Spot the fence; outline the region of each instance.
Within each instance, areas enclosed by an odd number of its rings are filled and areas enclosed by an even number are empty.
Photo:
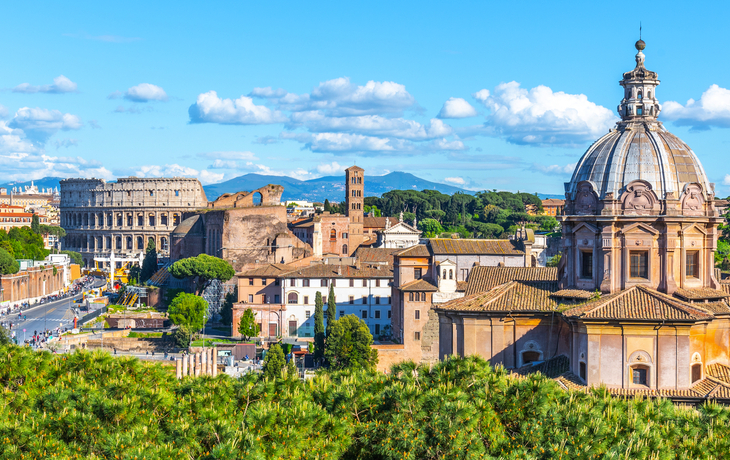
[[[89,313],[83,316],[78,322],[78,323],[82,325],[95,318],[96,318],[102,314],[107,312],[107,306],[104,306],[104,307]]]

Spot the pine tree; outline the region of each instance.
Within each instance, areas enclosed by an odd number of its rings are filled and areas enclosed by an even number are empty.
[[[331,284],[328,296],[328,307],[326,313],[327,318],[326,331],[326,336],[329,336],[331,329],[332,325],[336,319],[336,301],[333,284]]]
[[[286,365],[284,354],[283,350],[279,344],[274,344],[269,349],[264,359],[263,370],[264,376],[273,379],[281,378],[282,370]]]
[[[247,308],[244,312],[240,319],[238,327],[238,331],[243,337],[244,341],[248,341],[252,337],[259,336],[259,325],[256,323],[254,314],[251,308]]]
[[[314,358],[315,362],[321,362],[324,356],[325,336],[323,302],[321,292],[318,291],[315,296],[314,333],[315,348],[314,353]]]

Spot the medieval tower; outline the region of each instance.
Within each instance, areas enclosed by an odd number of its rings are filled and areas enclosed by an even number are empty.
[[[364,169],[357,166],[352,166],[346,170],[346,203],[347,209],[346,214],[350,220],[348,239],[349,237],[348,246],[350,253],[353,253],[363,241],[364,191]]]

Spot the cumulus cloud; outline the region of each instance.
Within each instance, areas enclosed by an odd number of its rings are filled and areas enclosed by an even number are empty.
[[[168,97],[164,89],[153,84],[145,83],[141,83],[141,84],[131,87],[124,93],[124,98],[131,101],[136,102],[163,101],[167,101]]]
[[[415,121],[402,118],[388,118],[378,115],[368,115],[353,117],[328,117],[321,111],[310,111],[291,114],[292,127],[304,126],[311,132],[323,133],[344,132],[349,133],[383,137],[393,137],[414,140],[427,140],[452,134],[452,128],[438,119],[432,119],[429,125],[423,125]]]
[[[260,124],[283,123],[288,119],[280,112],[267,107],[254,104],[252,98],[243,96],[235,100],[219,98],[215,91],[209,91],[198,96],[196,103],[190,106],[189,113],[191,123],[249,124]]]
[[[674,101],[669,101],[664,104],[662,114],[665,119],[673,121],[676,125],[690,126],[696,130],[705,130],[714,127],[726,128],[730,126],[730,90],[721,87],[714,83],[702,94],[699,100],[689,99],[685,105],[679,103]]]
[[[543,165],[535,163],[534,162],[531,169],[548,175],[558,175],[562,176],[567,175],[571,175],[574,171],[577,163],[573,163],[562,166],[560,165]]]
[[[344,165],[340,165],[340,164],[336,162],[324,164],[319,164],[316,168],[317,172],[323,175],[334,175],[338,174],[342,172],[346,169]]]
[[[280,142],[279,138],[272,136],[260,136],[262,137],[257,137],[253,142],[257,144],[267,145],[279,143]]]
[[[0,118],[5,118],[8,116],[8,112],[7,108],[0,104]]]
[[[476,116],[477,113],[473,106],[463,98],[456,98],[452,97],[445,102],[438,115],[439,118],[464,118]]]
[[[53,84],[47,85],[40,85],[38,86],[27,83],[23,83],[12,89],[13,92],[20,93],[50,93],[57,94],[73,92],[77,92],[77,84],[73,82],[63,75],[61,75],[53,79]]]
[[[577,145],[583,142],[594,140],[611,128],[618,119],[610,110],[591,102],[582,94],[569,94],[562,92],[554,92],[547,86],[538,86],[529,90],[520,87],[519,83],[513,82],[499,84],[491,94],[488,90],[481,90],[473,95],[491,112],[485,124],[483,134],[504,137],[509,143],[535,145]]]
[[[724,177],[723,181],[723,185],[730,186],[730,174],[726,174]]]
[[[42,144],[46,142],[50,136],[61,130],[65,131],[81,129],[82,125],[81,121],[78,116],[56,110],[23,107],[17,111],[13,119],[8,123],[8,127],[22,130],[28,138],[38,143]]]
[[[447,177],[443,179],[446,182],[458,185],[462,185],[466,184],[466,180],[460,177]]]

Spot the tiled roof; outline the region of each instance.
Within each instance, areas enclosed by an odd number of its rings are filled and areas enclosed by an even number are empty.
[[[716,379],[724,382],[730,384],[730,367],[719,363],[714,363],[706,366],[706,372],[707,376],[712,377]]]
[[[400,291],[412,292],[410,291],[433,292],[438,291],[438,287],[428,281],[423,279],[419,279],[410,282],[400,287]]]
[[[434,254],[441,255],[448,255],[450,254],[461,255],[524,255],[524,251],[517,249],[512,240],[482,239],[459,239],[436,238],[428,240]]]
[[[309,218],[305,218],[291,222],[289,225],[290,227],[299,228],[303,228],[310,227],[314,225],[313,218],[311,217]]]
[[[465,281],[457,281],[457,286],[456,291],[459,292],[465,292],[467,286],[467,282]]]
[[[364,216],[363,221],[363,228],[386,228],[386,220],[389,217],[378,217]],[[397,219],[390,219],[391,224],[397,223]]]
[[[575,289],[564,289],[553,293],[553,297],[560,298],[580,299],[584,300],[588,300],[596,296],[596,293],[590,291]]]
[[[550,296],[559,289],[557,281],[522,282],[512,281],[488,291],[479,293],[452,300],[438,306],[439,310],[447,310],[487,312],[525,312],[554,311],[558,310],[558,302]]]
[[[317,264],[289,271],[281,276],[285,278],[342,278],[346,279],[351,278],[393,278],[392,265],[370,265],[364,264],[360,267],[349,265]]]
[[[356,250],[354,256],[362,263],[372,263],[385,262],[392,265],[393,264],[394,254],[402,250],[397,248],[369,248],[361,247]]]
[[[723,292],[724,291],[708,288],[702,288],[684,289],[680,288],[675,291],[675,295],[686,300],[707,300],[720,299],[730,297],[730,294]]]
[[[700,302],[692,303],[692,306],[709,312],[716,315],[730,314],[730,306],[726,299],[721,301],[709,302]]]
[[[431,254],[427,246],[422,244],[419,244],[400,251],[395,254],[400,257],[404,256],[407,257],[430,257]]]
[[[285,264],[268,264],[266,265],[243,271],[237,275],[240,277],[280,277],[295,268]]]
[[[467,296],[478,293],[483,292],[510,281],[558,281],[557,267],[498,267],[476,266],[469,273],[466,291]]]
[[[564,206],[565,204],[565,200],[559,199],[554,199],[550,198],[552,199],[546,199],[542,200],[542,205],[543,207],[550,206]]]
[[[556,378],[569,371],[570,367],[568,357],[564,355],[559,355],[559,356],[549,359],[534,365],[527,365],[512,371],[515,374],[524,376],[538,372],[549,378]]]
[[[565,316],[587,319],[615,319],[638,320],[668,320],[691,321],[713,318],[710,313],[691,305],[644,286],[638,285],[616,294],[607,295],[577,307],[564,311]]]

